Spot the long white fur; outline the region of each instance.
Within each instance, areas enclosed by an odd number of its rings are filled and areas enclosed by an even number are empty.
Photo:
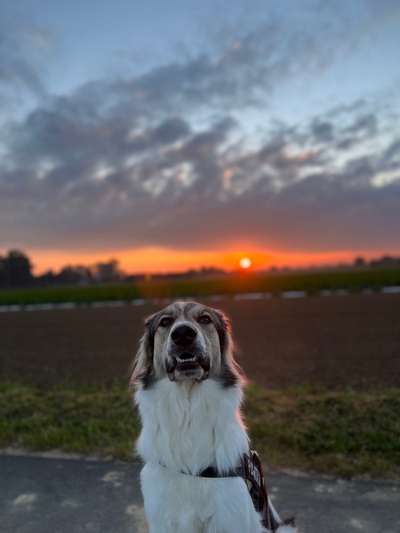
[[[241,399],[241,391],[238,387],[224,388],[215,380],[208,380],[201,383],[172,383],[165,377],[148,390],[139,390],[135,395],[141,416],[143,428],[136,448],[146,464],[141,473],[141,479],[146,513],[151,533],[201,533],[255,533],[262,532],[259,515],[255,510],[244,481],[240,478],[218,479],[200,478],[182,473],[195,474],[214,463],[222,472],[237,467],[242,454],[248,451],[248,438],[238,410]]]
[[[239,413],[239,407],[242,395],[239,387],[224,389],[217,381],[209,380],[199,384],[172,383],[166,377],[147,390],[137,390],[135,397],[143,423],[142,431],[136,448],[145,462],[141,475],[141,480],[146,514],[151,533],[259,533],[263,531],[258,514],[255,510],[244,481],[240,478],[216,479],[200,478],[182,473],[195,474],[214,463],[222,472],[236,467],[242,454],[248,450],[248,437]],[[292,532],[293,528],[279,527],[279,533]]]

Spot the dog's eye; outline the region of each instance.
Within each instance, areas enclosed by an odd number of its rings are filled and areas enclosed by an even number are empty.
[[[211,318],[207,315],[202,315],[198,318],[198,322],[201,324],[206,325],[211,323]]]
[[[173,318],[171,317],[166,317],[168,316],[161,318],[159,325],[162,327],[169,327],[173,322]]]

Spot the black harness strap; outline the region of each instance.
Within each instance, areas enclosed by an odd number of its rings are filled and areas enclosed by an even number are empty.
[[[198,474],[197,473],[196,477],[215,478],[220,478],[239,477],[243,477],[243,467],[241,466],[230,470],[226,472],[219,472],[214,466],[209,466]]]

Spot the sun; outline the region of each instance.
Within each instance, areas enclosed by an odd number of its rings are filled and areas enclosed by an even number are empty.
[[[252,262],[250,258],[248,257],[242,257],[239,262],[240,266],[243,270],[247,270],[248,269],[252,266]]]

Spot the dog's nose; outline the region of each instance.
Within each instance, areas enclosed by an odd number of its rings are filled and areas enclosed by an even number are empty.
[[[179,346],[186,346],[191,345],[195,338],[196,338],[197,334],[196,330],[191,327],[183,324],[176,327],[172,332],[171,337],[175,344]]]

